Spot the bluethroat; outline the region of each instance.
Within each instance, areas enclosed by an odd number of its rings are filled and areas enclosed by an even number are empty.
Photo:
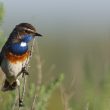
[[[23,72],[21,71],[26,71],[25,68],[25,64],[28,59],[29,59],[30,55],[29,47],[28,45],[30,41],[32,41],[35,36],[42,36],[41,34],[37,33],[36,29],[35,28],[35,27],[28,23],[20,23],[20,24],[15,26],[14,30],[13,30],[5,44],[2,49],[0,55],[0,65],[6,77],[6,78],[3,85],[2,90],[2,91],[6,91],[16,89],[16,87],[20,85],[19,77],[20,77],[19,73]]]

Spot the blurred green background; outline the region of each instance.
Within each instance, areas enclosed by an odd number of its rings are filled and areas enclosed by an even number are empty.
[[[110,1],[106,0],[62,0],[45,0],[47,1],[39,0],[29,0],[31,1],[23,0],[16,1],[14,0],[8,0],[6,1],[2,0],[0,3],[0,46],[2,47],[7,38],[14,27],[16,25],[22,22],[28,22],[34,25],[37,29],[44,37],[37,39],[42,65],[42,83],[47,85],[49,81],[59,76],[63,72],[65,77],[63,82],[60,87],[55,89],[48,101],[47,110],[110,110],[110,48],[109,50],[110,44]],[[0,92],[0,104],[1,110],[11,110],[12,105],[13,101],[13,97],[15,96],[14,92],[10,93],[10,92],[6,93]],[[31,84],[36,84],[37,76],[37,71],[36,73],[37,63],[34,57],[31,63],[30,73],[31,73],[28,79],[28,84],[33,83]],[[30,104],[32,97],[27,97],[29,98],[26,104]],[[3,75],[4,74],[0,73],[1,79],[3,79]],[[30,88],[27,88],[27,91],[30,92]],[[26,94],[29,96],[29,93]],[[34,52],[34,56],[36,55]],[[28,110],[28,108],[25,109]]]

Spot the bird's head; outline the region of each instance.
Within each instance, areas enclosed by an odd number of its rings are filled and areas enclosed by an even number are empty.
[[[12,53],[17,54],[21,54],[25,53],[28,49],[28,44],[26,43],[28,43],[36,36],[43,36],[41,34],[37,33],[36,29],[30,24],[28,23],[22,23],[18,25],[16,25],[14,29],[10,35],[9,40],[8,48]]]
[[[36,36],[43,36],[41,34],[37,33],[36,29],[35,28],[35,27],[28,23],[21,23],[17,25],[16,25],[11,35],[11,36],[13,39],[13,40],[17,41],[15,40],[22,41],[28,43],[29,42]],[[15,38],[15,36],[16,36],[16,37]]]

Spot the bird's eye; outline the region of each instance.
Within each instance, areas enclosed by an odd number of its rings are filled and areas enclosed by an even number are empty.
[[[31,32],[27,30],[25,30],[25,33],[30,34]]]
[[[25,30],[24,29],[25,33],[29,33],[29,31]]]

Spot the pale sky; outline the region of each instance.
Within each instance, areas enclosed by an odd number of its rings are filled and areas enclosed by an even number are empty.
[[[51,32],[56,30],[58,32],[62,27],[68,29],[65,29],[72,32],[72,29],[77,29],[84,27],[86,28],[91,27],[99,29],[98,28],[98,27],[102,29],[102,31],[104,27],[105,31],[107,29],[110,27],[110,0],[2,0],[4,4],[5,8],[5,15],[4,19],[3,28],[11,27],[9,29],[9,31],[17,24],[21,22],[29,22],[38,26],[43,29],[44,32],[46,32],[50,30]],[[79,26],[80,24],[80,28]],[[52,29],[53,27],[53,31]]]

